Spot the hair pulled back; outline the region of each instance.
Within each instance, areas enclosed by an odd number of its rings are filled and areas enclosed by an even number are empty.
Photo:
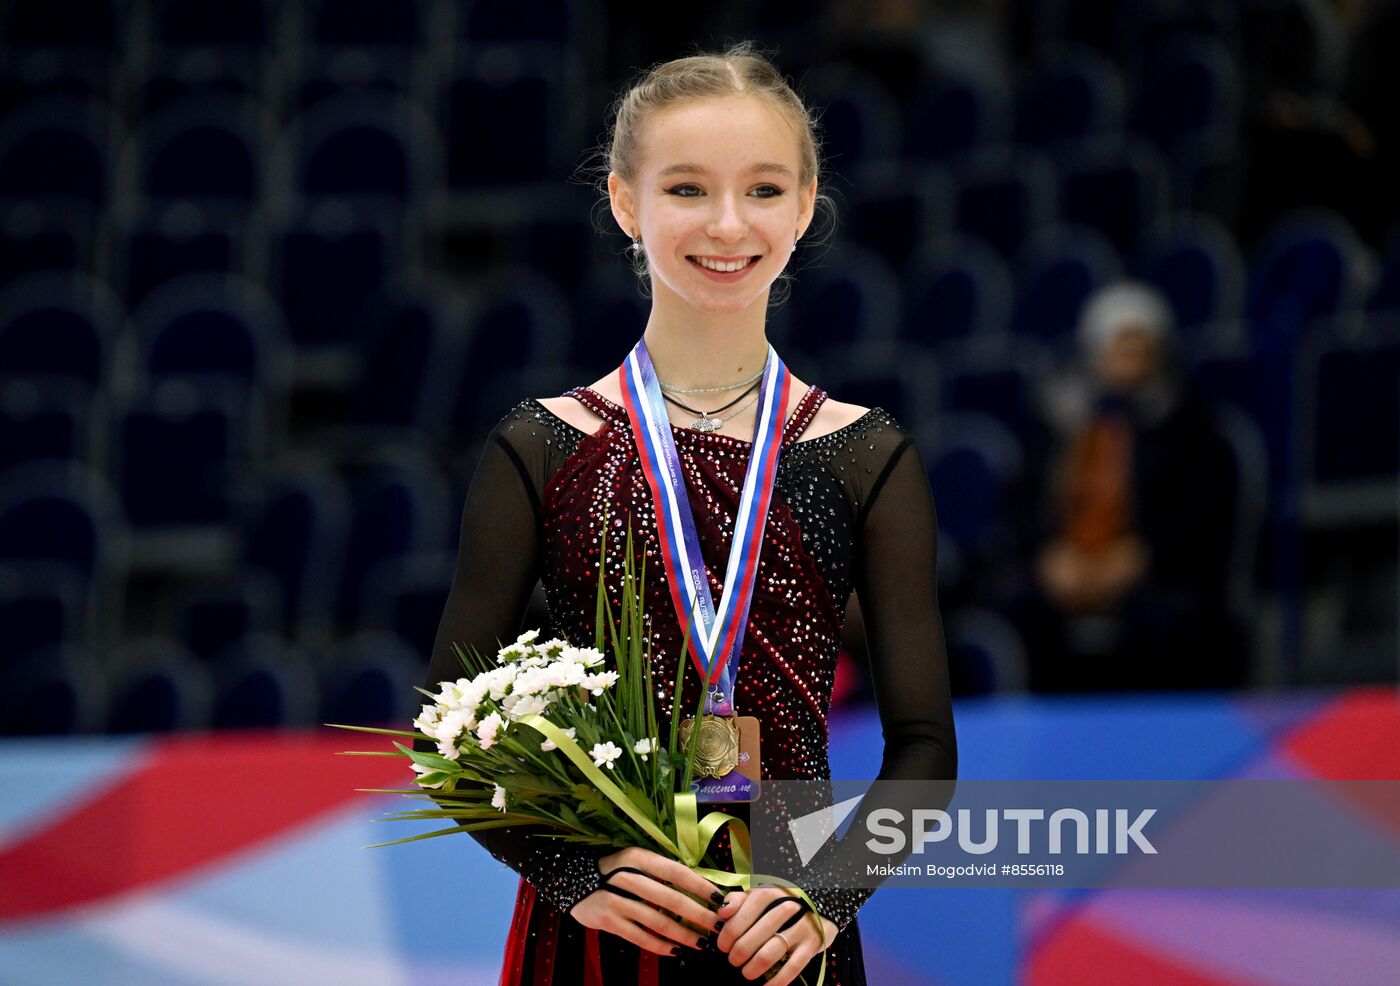
[[[820,173],[816,124],[810,112],[773,63],[756,49],[752,42],[740,42],[717,53],[702,53],[655,64],[617,99],[613,107],[611,132],[606,151],[607,166],[628,182],[634,180],[640,155],[639,130],[649,114],[687,99],[745,94],[766,98],[794,128],[800,145],[800,181],[804,186]]]

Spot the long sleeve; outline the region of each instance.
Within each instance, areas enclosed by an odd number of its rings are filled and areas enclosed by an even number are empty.
[[[879,806],[897,803],[909,788],[881,789],[880,781],[954,781],[957,773],[957,753],[944,636],[936,589],[937,519],[926,475],[912,437],[905,434],[864,494],[860,509],[853,581],[865,619],[872,677],[884,741],[882,764],[876,781],[859,810],[852,832],[863,831],[863,817]],[[849,837],[820,852],[807,872],[816,875],[809,893],[821,913],[843,928],[871,894],[866,865],[871,860],[861,840]],[[883,856],[873,861],[896,863],[898,858]],[[865,889],[840,889],[864,884]]]
[[[498,427],[490,436],[467,495],[462,516],[457,569],[436,636],[427,681],[429,690],[436,690],[441,682],[462,677],[462,668],[452,649],[453,643],[489,655],[517,636],[526,606],[540,572],[542,552],[536,488],[525,458]],[[598,887],[597,859],[614,851],[609,847],[583,846],[533,834],[527,829],[494,829],[470,833],[492,856],[518,872],[555,906],[565,912]],[[431,745],[419,741],[419,748],[431,750]]]

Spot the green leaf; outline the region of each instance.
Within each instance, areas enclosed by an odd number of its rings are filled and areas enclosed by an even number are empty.
[[[378,727],[329,723],[324,724],[328,727],[368,733],[402,736],[415,739],[432,740],[427,735],[417,731],[401,730]]]
[[[438,754],[421,751],[413,750],[395,741],[394,745],[414,762],[423,766],[456,773],[458,769],[457,763]]]

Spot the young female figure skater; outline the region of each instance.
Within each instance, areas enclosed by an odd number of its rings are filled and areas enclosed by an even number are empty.
[[[935,580],[936,519],[926,477],[912,438],[886,412],[838,402],[787,372],[765,336],[769,293],[812,221],[819,198],[818,152],[809,112],[772,64],[744,44],[722,53],[683,58],[655,66],[619,99],[607,151],[609,204],[650,281],[652,308],[639,345],[619,368],[560,397],[523,401],[494,428],[466,498],[457,575],[438,631],[428,685],[459,676],[453,642],[488,652],[517,635],[535,581],[542,578],[555,632],[576,642],[592,642],[601,534],[607,523],[605,578],[615,592],[629,523],[638,555],[645,553],[655,681],[674,682],[679,661],[687,661],[683,709],[697,708],[704,661],[716,661],[725,671],[710,694],[706,712],[757,718],[764,780],[829,778],[826,722],[847,600],[857,592],[869,637],[870,666],[886,742],[880,779],[953,779],[956,749]],[[475,832],[479,842],[522,875],[502,978],[504,984],[742,983],[772,972],[775,986],[814,976],[824,949],[828,984],[865,983],[856,912],[872,891],[810,886],[824,935],[791,892],[774,886],[724,892],[676,862],[639,847],[581,847],[515,830]],[[682,653],[682,613],[707,587],[725,645]],[[757,564],[729,566],[734,544],[757,546]],[[742,507],[747,482],[768,509]],[[669,719],[669,689],[663,689],[661,717]],[[668,461],[682,479],[666,482]]]

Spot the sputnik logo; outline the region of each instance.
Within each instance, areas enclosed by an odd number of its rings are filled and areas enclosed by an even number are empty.
[[[809,814],[790,820],[788,826],[803,866],[807,865],[820,849],[843,824],[864,797],[860,795]]]

